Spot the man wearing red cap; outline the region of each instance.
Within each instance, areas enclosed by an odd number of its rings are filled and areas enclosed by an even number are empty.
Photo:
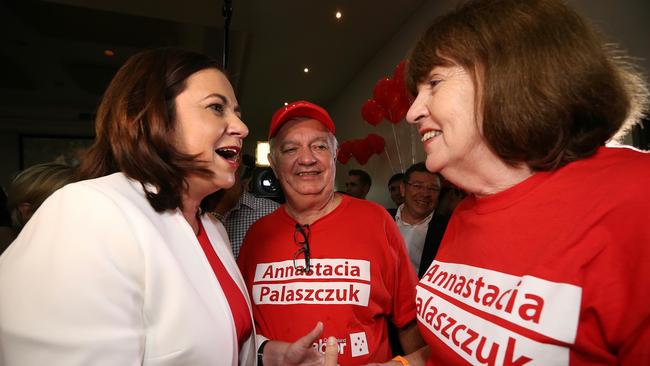
[[[252,299],[254,317],[258,334],[271,339],[293,341],[309,331],[318,320],[324,323],[324,335],[337,337],[339,354],[338,362],[342,365],[386,362],[392,357],[387,334],[387,320],[399,327],[400,342],[407,353],[424,345],[414,322],[416,310],[414,304],[416,277],[413,271],[399,230],[384,208],[374,203],[335,193],[334,186],[337,145],[334,122],[323,108],[305,101],[297,101],[282,108],[273,115],[269,132],[271,165],[284,190],[287,203],[273,213],[255,222],[246,236],[238,261]],[[312,345],[323,353],[326,343],[324,338]],[[266,348],[264,358],[283,353]]]

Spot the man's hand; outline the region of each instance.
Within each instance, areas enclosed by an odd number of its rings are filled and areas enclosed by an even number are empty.
[[[338,350],[338,346],[336,338],[330,335],[327,340],[326,346],[324,366],[337,366]]]
[[[287,366],[296,366],[300,365],[307,366],[337,366],[338,348],[336,337],[330,337],[327,339],[325,355],[317,351],[313,346],[314,341],[318,339],[321,335],[323,330],[323,324],[319,321],[314,329],[307,334],[296,341],[290,344],[286,342],[270,340],[264,351],[264,366],[274,366],[278,365]]]
[[[313,329],[306,335],[300,338],[293,343],[289,344],[284,355],[283,364],[287,366],[296,365],[314,366],[323,364],[324,357],[312,347],[315,340],[321,335],[323,328],[323,324],[319,321],[314,329]]]

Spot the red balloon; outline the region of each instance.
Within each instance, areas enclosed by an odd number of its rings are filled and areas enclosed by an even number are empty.
[[[370,149],[367,145],[366,140],[356,139],[351,141],[351,148],[352,154],[360,165],[365,165],[367,162],[371,154]]]
[[[347,153],[351,153],[351,145],[350,141],[343,141],[339,147],[339,151],[343,151]]]
[[[405,74],[407,65],[407,61],[403,59],[396,67],[393,73],[392,79],[396,84],[396,88],[401,98],[408,102],[409,106],[412,103],[413,99],[410,92],[408,90],[406,84],[406,76]]]
[[[361,153],[361,149],[362,147],[356,142],[360,140],[352,140],[348,141],[349,143],[351,153],[354,158],[358,160],[358,157]]]
[[[380,154],[384,151],[385,147],[385,142],[384,138],[376,134],[369,134],[366,138],[367,144],[369,147],[371,152],[375,154]]]
[[[371,154],[367,151],[363,151],[360,155],[356,157],[359,164],[361,165],[365,165],[368,161],[370,157]]]
[[[376,100],[386,111],[390,107],[399,96],[399,92],[396,83],[391,79],[385,76],[385,78],[378,80],[374,88],[373,93],[374,100]]]
[[[368,99],[363,105],[361,111],[362,116],[365,121],[374,126],[377,126],[385,116],[385,111],[383,107],[379,103],[373,99]]]
[[[410,93],[407,88],[405,79],[401,78],[403,79],[396,79],[395,82],[395,87],[396,91],[400,98],[410,102]]]
[[[337,157],[337,161],[342,164],[347,164],[352,155],[350,154],[341,154],[340,151]]]
[[[410,101],[401,95],[388,109],[387,114],[387,119],[391,122],[395,124],[399,123],[401,121],[405,118],[407,112],[410,107]]]
[[[395,68],[392,77],[393,80],[399,83],[404,83],[405,86],[405,73],[407,64],[407,60],[402,60]]]
[[[337,156],[337,160],[342,164],[346,164],[352,156],[351,146],[349,141],[345,141],[340,145],[339,150]]]

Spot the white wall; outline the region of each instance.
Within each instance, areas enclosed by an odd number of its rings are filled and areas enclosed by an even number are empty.
[[[365,166],[360,166],[353,158],[345,165],[337,164],[337,187],[342,190],[348,170],[358,168],[368,171],[373,180],[373,186],[367,198],[389,207],[394,206],[389,198],[386,186],[388,179],[395,171],[400,170],[393,132],[391,123],[384,121],[376,128],[368,124],[362,119],[360,110],[366,99],[371,98],[374,85],[382,77],[391,75],[395,66],[404,58],[419,36],[427,27],[435,16],[448,11],[459,2],[454,0],[426,1],[393,38],[358,74],[350,84],[328,108],[336,124],[339,141],[365,137],[369,133],[376,133],[384,137],[387,143],[386,147],[390,160],[385,153],[381,156],[373,155]],[[644,0],[611,1],[607,0],[574,0],[568,2],[584,16],[601,28],[609,40],[617,43],[629,51],[630,55],[639,58],[639,65],[645,69],[647,74],[650,67],[650,1]],[[394,126],[401,153],[402,165],[405,169],[414,161],[423,160],[424,156],[417,137],[411,136],[408,124],[403,121]]]

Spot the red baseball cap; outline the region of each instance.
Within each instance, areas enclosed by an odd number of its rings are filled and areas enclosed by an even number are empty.
[[[314,119],[322,123],[331,133],[335,133],[335,126],[330,116],[326,110],[315,104],[305,101],[295,101],[277,110],[273,115],[270,126],[268,139],[270,139],[274,137],[282,125],[288,120],[297,117],[305,117]]]

